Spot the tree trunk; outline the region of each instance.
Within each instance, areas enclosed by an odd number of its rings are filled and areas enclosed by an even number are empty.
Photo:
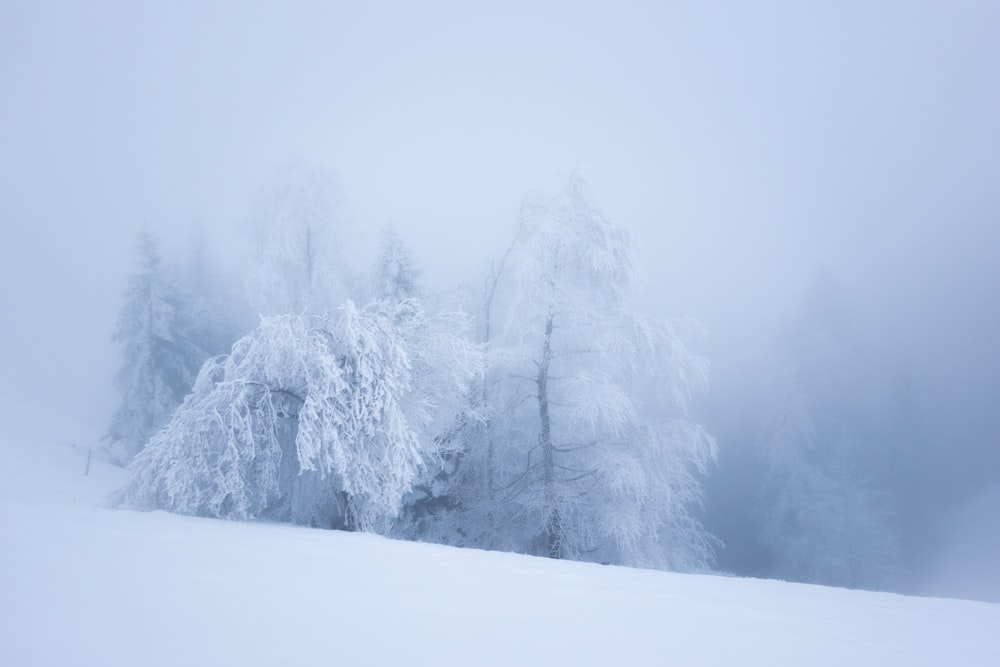
[[[542,451],[543,489],[545,510],[548,514],[545,525],[545,545],[550,558],[558,559],[563,557],[562,532],[562,523],[555,497],[555,477],[554,454],[552,442],[547,381],[551,359],[551,343],[554,316],[550,310],[546,323],[542,354],[537,379],[537,394],[541,426],[539,442]]]

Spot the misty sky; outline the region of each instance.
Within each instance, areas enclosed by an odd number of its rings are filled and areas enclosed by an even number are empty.
[[[0,279],[2,391],[6,406],[62,438],[94,441],[106,428],[115,403],[111,380],[119,356],[110,341],[138,227],[146,223],[179,248],[198,219],[216,244],[241,242],[237,232],[251,211],[255,191],[274,169],[292,161],[324,165],[336,173],[356,224],[369,243],[387,223],[407,237],[432,287],[476,280],[509,240],[523,193],[558,188],[568,169],[579,169],[612,219],[634,230],[646,274],[642,306],[658,315],[695,315],[711,332],[700,351],[713,361],[715,390],[726,397],[752,381],[781,321],[793,315],[817,275],[829,275],[844,287],[861,332],[934,388],[946,433],[958,425],[995,449],[996,437],[983,429],[998,397],[1000,312],[1000,84],[1000,3],[988,2],[519,3],[388,3],[0,2]]]

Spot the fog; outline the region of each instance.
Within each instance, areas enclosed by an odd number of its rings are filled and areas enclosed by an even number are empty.
[[[320,164],[334,172],[358,234],[359,257],[370,251],[384,226],[391,225],[411,244],[427,285],[442,291],[462,282],[477,284],[510,240],[523,194],[557,188],[569,169],[583,174],[609,218],[629,228],[637,241],[645,283],[636,305],[658,316],[695,316],[709,332],[696,350],[712,362],[712,391],[692,404],[692,413],[719,440],[719,465],[705,482],[708,526],[726,542],[719,566],[754,574],[760,548],[742,526],[756,490],[746,471],[758,445],[770,378],[796,331],[838,331],[851,355],[795,362],[817,375],[846,374],[836,399],[865,437],[896,443],[876,467],[896,499],[904,549],[925,554],[942,528],[936,522],[1000,479],[995,413],[1000,390],[1000,268],[1000,166],[999,5],[990,2],[700,3],[683,8],[657,3],[503,3],[487,10],[464,3],[124,3],[13,2],[0,5],[0,301],[4,315],[0,390],[13,433],[35,429],[54,438],[91,443],[104,433],[117,399],[110,383],[120,356],[111,339],[137,231],[146,224],[180,250],[200,223],[215,254],[234,266],[244,253],[242,233],[258,190],[274,170],[290,163]]]

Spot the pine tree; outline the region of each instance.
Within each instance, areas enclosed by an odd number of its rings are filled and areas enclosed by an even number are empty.
[[[152,435],[162,427],[190,389],[204,355],[196,341],[188,303],[161,257],[158,239],[145,229],[137,238],[137,270],[129,279],[124,301],[113,340],[122,345],[123,356],[121,367],[115,377],[115,385],[121,396],[121,403],[105,436],[111,454],[120,462],[127,463],[141,450]]]
[[[772,555],[772,575],[786,579],[855,587],[881,585],[892,575],[898,564],[898,548],[890,495],[882,490],[874,463],[880,459],[878,450],[885,445],[865,412],[855,379],[862,376],[860,347],[851,327],[849,310],[839,297],[835,284],[823,280],[812,289],[798,317],[783,332],[775,373],[766,392],[770,399],[757,452],[768,470],[759,492],[759,541]]]
[[[379,255],[372,273],[372,292],[373,298],[397,303],[409,298],[418,298],[422,295],[418,283],[420,272],[416,267],[410,251],[398,233],[390,228],[385,231]]]

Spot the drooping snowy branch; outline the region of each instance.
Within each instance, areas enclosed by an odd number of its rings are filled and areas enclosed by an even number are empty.
[[[380,301],[360,309],[349,302],[322,317],[290,315],[263,318],[255,331],[238,342],[229,356],[206,363],[192,394],[131,467],[129,483],[116,497],[116,503],[148,508],[158,507],[182,513],[240,519],[262,516],[372,530],[386,530],[427,457],[433,454],[435,418],[432,407],[445,397],[440,384],[414,374],[414,344],[455,335],[439,331],[428,335],[418,303],[408,302],[392,306]],[[478,365],[478,357],[462,357],[463,345],[442,341],[435,347],[429,346],[418,355],[440,352],[437,362],[452,371],[448,391],[461,393]],[[342,517],[317,517],[315,503],[323,499]]]

